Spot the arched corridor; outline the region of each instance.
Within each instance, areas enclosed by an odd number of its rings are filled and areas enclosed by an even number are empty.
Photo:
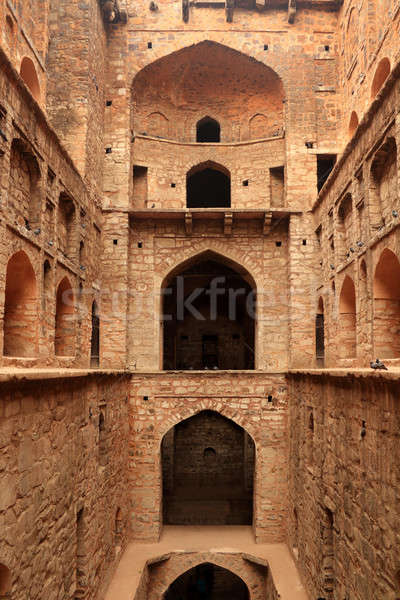
[[[207,525],[248,525],[252,524],[253,502],[253,482],[255,463],[255,446],[253,440],[243,428],[216,412],[206,410],[181,422],[167,432],[162,441],[163,503],[164,524]]]
[[[242,579],[230,571],[222,567],[209,563],[204,563],[189,570],[179,577],[173,582],[164,596],[164,600],[249,600],[250,596],[247,586]]]
[[[181,270],[176,270],[166,282],[163,289],[163,331],[164,369],[195,370],[209,369],[222,370],[254,369],[255,363],[255,285],[248,273],[236,271],[232,265],[214,253],[205,253],[186,263]]]

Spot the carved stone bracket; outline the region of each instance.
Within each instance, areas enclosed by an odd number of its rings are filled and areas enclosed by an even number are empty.
[[[189,16],[190,4],[190,0],[182,0],[182,17],[184,22],[187,23],[189,22]]]
[[[190,212],[186,212],[185,215],[185,230],[187,235],[191,235],[193,230],[193,218],[191,213]]]
[[[288,0],[288,22],[291,24],[293,24],[295,20],[296,12],[297,11],[296,0]]]
[[[232,212],[226,212],[224,215],[224,234],[226,235],[230,235],[232,234],[233,216]]]
[[[226,8],[225,6],[226,14],[226,19],[229,23],[233,22],[233,18],[235,2],[234,0],[226,0]]]
[[[265,213],[264,217],[263,230],[263,234],[266,235],[269,233],[271,227],[272,219],[272,213],[273,212],[269,211]]]

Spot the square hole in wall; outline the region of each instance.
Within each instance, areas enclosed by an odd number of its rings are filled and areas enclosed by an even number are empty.
[[[148,42],[147,45],[148,49],[152,49],[153,45],[152,47],[152,42]]]
[[[113,243],[114,245],[118,245],[118,239],[113,239]]]
[[[268,44],[264,44],[264,51],[268,51],[269,47],[269,45]]]
[[[139,247],[137,248],[143,248],[143,242],[138,242],[137,246]]]
[[[171,188],[176,188],[176,183],[171,183]]]
[[[276,246],[276,247],[280,247],[282,246],[282,242],[281,241],[277,241],[275,242]]]
[[[112,100],[107,100],[106,102],[106,106],[108,107],[112,105]]]
[[[249,180],[244,180],[242,183],[242,184],[244,187],[248,187],[249,185]]]

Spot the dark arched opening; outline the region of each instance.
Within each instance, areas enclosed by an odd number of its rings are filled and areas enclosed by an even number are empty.
[[[227,207],[231,207],[231,184],[229,171],[219,165],[210,162],[199,165],[190,170],[187,175],[187,208],[206,208]]]
[[[250,600],[248,587],[240,577],[225,568],[209,563],[204,563],[189,570],[176,579],[170,586],[164,596],[164,600]]]
[[[100,354],[100,321],[98,313],[97,303],[94,301],[92,304],[92,323],[91,346],[91,354],[90,363],[93,368],[99,366]]]
[[[324,313],[324,307],[322,297],[320,297],[318,305],[318,310],[316,316],[315,324],[316,350],[316,354],[317,366],[324,367],[325,351],[325,336]]]
[[[247,273],[241,273],[212,253],[205,253],[173,274],[166,283],[163,290],[163,369],[168,370],[201,370],[205,369],[218,370],[234,370],[255,369],[255,285]]]
[[[163,505],[164,524],[181,525],[251,525],[253,517],[253,484],[255,457],[255,446],[253,440],[244,429],[229,419],[213,411],[206,410],[181,422],[168,431],[162,441]]]
[[[202,119],[197,123],[196,128],[196,141],[199,143],[216,143],[220,142],[220,135],[221,131],[219,122],[207,116]]]

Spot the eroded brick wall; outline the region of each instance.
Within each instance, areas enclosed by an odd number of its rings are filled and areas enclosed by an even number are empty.
[[[397,499],[399,480],[399,452],[397,440],[399,422],[398,383],[394,380],[370,376],[336,376],[328,375],[289,375],[290,494],[289,539],[311,597],[353,598],[357,600],[392,599],[398,596],[398,561],[399,509]],[[333,596],[328,593],[333,586]]]
[[[0,562],[8,566],[12,574],[12,598],[16,600],[41,600],[45,598],[72,598],[76,587],[83,590],[85,598],[93,598],[105,588],[128,538],[129,518],[127,507],[127,404],[128,380],[122,376],[33,380],[25,383],[20,380],[2,384],[0,414],[0,526],[2,533],[0,541]],[[77,514],[83,510],[82,519],[77,540]],[[104,414],[104,427],[99,427],[100,413]],[[120,513],[116,524],[118,508]]]

